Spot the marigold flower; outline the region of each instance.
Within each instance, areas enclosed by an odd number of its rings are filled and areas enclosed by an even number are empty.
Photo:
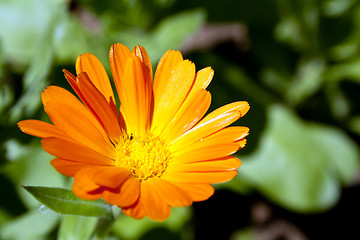
[[[112,87],[104,67],[94,55],[88,53],[78,56],[76,63],[77,77],[64,69],[66,78],[80,100],[65,89],[55,86],[50,86],[45,89],[41,96],[45,111],[53,124],[37,120],[25,120],[17,123],[23,132],[42,138],[42,146],[45,151],[57,157],[50,163],[61,174],[74,178],[72,190],[78,197],[86,200],[103,199],[110,204],[121,207],[123,213],[136,219],[147,217],[154,220],[164,220],[169,216],[171,207],[189,206],[195,201],[207,200],[215,192],[211,184],[224,182],[232,179],[237,173],[237,169],[241,164],[240,159],[230,156],[245,145],[249,128],[237,126],[226,127],[245,115],[249,108],[248,102],[243,101],[235,102],[224,106],[212,112],[203,118],[210,105],[211,95],[206,89],[213,77],[213,70],[209,67],[196,72],[194,64],[188,60],[184,60],[180,52],[172,50],[167,51],[160,60],[153,80],[152,66],[148,55],[143,47],[137,46],[132,51],[120,43],[112,45],[109,53],[111,70],[121,105],[118,109]]]

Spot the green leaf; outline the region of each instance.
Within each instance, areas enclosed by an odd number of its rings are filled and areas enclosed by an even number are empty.
[[[108,40],[107,35],[103,33],[106,30],[100,29],[96,30],[87,29],[82,22],[78,18],[71,14],[67,13],[62,15],[57,27],[56,37],[54,43],[55,58],[58,64],[60,65],[72,63],[73,64],[78,55],[86,52],[90,52],[96,56],[104,63],[108,58],[108,50],[113,42]]]
[[[57,3],[49,9],[42,9],[49,14],[50,12],[49,19],[40,21],[44,23],[44,30],[40,33],[33,45],[34,50],[34,54],[31,55],[30,62],[28,70],[24,73],[23,84],[24,92],[20,99],[14,104],[10,110],[10,116],[9,118],[10,122],[14,123],[20,120],[24,115],[29,116],[33,115],[40,105],[40,95],[46,84],[46,79],[49,73],[54,57],[54,49],[53,44],[55,37],[56,31],[61,15],[65,9],[62,2],[52,1]],[[37,10],[38,14],[42,14],[40,10]],[[24,42],[25,45],[28,46],[26,42]],[[38,35],[33,33],[32,35]]]
[[[112,218],[114,217],[112,211],[111,205],[108,204],[101,200],[91,201],[82,200],[75,196],[70,190],[59,188],[46,187],[32,186],[24,186],[22,187],[31,194],[39,201],[57,213],[82,216],[93,217]]]
[[[322,85],[323,79],[322,81],[322,76],[325,70],[325,61],[320,58],[314,58],[307,61],[302,62],[299,67],[295,76],[287,91],[286,97],[289,102],[296,105],[304,101],[310,96],[314,94],[319,90]]]
[[[360,83],[360,68],[359,70],[360,58],[358,57],[345,62],[334,65],[330,67],[327,71],[325,75],[325,79],[328,81],[332,82],[336,82],[344,80],[350,80],[355,82],[356,83]]]
[[[355,5],[356,1],[354,0],[330,0],[328,1],[324,1],[322,5],[322,9],[325,16],[332,17],[337,17],[345,13]]]
[[[123,43],[129,47],[135,46],[139,44],[145,47],[152,61],[155,62],[169,49],[175,49],[180,47],[189,35],[193,34],[196,30],[202,26],[205,20],[205,12],[201,9],[194,9],[196,10],[187,11],[176,14],[166,18],[157,25],[152,32],[145,32],[133,29],[120,32],[114,35],[112,38]]]
[[[46,32],[48,27],[61,8],[65,8],[68,2],[64,0],[51,0],[47,1],[37,0],[28,1],[18,0],[4,0],[0,2],[0,34],[1,44],[3,47],[5,58],[10,61],[24,65],[28,64],[39,53],[37,53],[39,42],[42,42],[43,36]]]
[[[304,39],[304,35],[302,33],[301,24],[298,19],[293,15],[289,15],[291,16],[286,17],[279,22],[274,30],[275,37],[280,41],[284,42],[290,45],[296,49],[300,49],[304,47],[306,39]]]
[[[354,178],[359,165],[359,156],[356,144],[342,131],[336,128],[317,124],[304,122],[285,107],[278,105],[271,105],[268,110],[268,124],[262,137],[257,150],[252,155],[240,157],[243,163],[238,178],[246,182],[275,202],[294,211],[305,212],[310,212],[326,210],[334,205],[339,198],[341,184],[349,184]]]

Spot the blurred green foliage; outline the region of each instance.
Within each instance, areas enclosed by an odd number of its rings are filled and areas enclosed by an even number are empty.
[[[215,24],[241,23],[246,29],[241,40],[246,43],[243,47],[233,37],[221,42],[211,38],[206,39],[207,49],[189,48],[184,54],[201,67],[211,65],[215,70],[215,79],[209,88],[213,96],[212,109],[235,100],[248,100],[252,109],[238,124],[248,126],[251,130],[246,148],[239,151],[238,155],[243,161],[238,177],[228,183],[218,186],[244,195],[259,192],[270,201],[292,211],[303,213],[326,211],[335,205],[340,197],[341,189],[352,184],[359,169],[360,112],[360,3],[355,0],[268,0],[245,1],[226,0],[220,1],[206,0],[123,0],[117,1],[75,0],[1,0],[0,5],[0,109],[1,145],[0,176],[2,195],[0,202],[0,239],[86,239],[92,226],[96,225],[94,219],[74,216],[61,216],[50,211],[38,211],[40,204],[19,185],[30,185],[68,187],[70,182],[52,169],[49,163],[52,157],[42,151],[39,140],[21,133],[15,123],[22,119],[33,118],[46,120],[40,102],[40,93],[49,83],[67,87],[60,69],[65,68],[73,72],[76,56],[84,52],[90,52],[98,56],[109,71],[107,56],[111,44],[121,42],[131,48],[139,43],[147,49],[154,65],[167,49],[181,49],[192,34],[202,30],[204,26]],[[145,219],[140,221],[121,216],[112,230],[113,239],[138,239],[146,235],[155,234],[157,229],[166,229],[168,238],[181,239],[192,239],[194,230],[189,224],[193,216],[191,208],[174,209],[170,219],[160,224]],[[244,229],[247,239],[251,239],[251,233]]]
[[[339,198],[340,184],[343,183],[347,185],[352,181],[357,171],[358,161],[357,146],[344,133],[337,129],[317,124],[303,122],[287,109],[280,105],[273,105],[268,108],[268,118],[266,128],[261,137],[258,149],[255,153],[242,159],[245,163],[239,178],[249,183],[255,188],[263,192],[266,196],[279,204],[296,211],[305,212],[324,210],[334,205]]]

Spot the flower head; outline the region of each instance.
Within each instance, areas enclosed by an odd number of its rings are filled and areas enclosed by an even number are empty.
[[[26,133],[42,138],[42,149],[57,157],[51,161],[52,166],[60,173],[74,178],[72,190],[80,198],[88,200],[103,199],[110,204],[120,206],[125,214],[137,219],[145,217],[155,220],[164,220],[170,215],[170,207],[190,206],[192,202],[206,200],[213,194],[214,190],[210,184],[224,182],[232,179],[237,173],[237,169],[241,164],[240,160],[231,155],[244,146],[246,142],[244,138],[250,130],[246,127],[227,127],[249,111],[249,104],[243,101],[231,103],[213,111],[203,118],[210,105],[211,95],[206,89],[213,77],[213,70],[209,67],[196,72],[194,64],[188,60],[184,60],[180,52],[172,50],[167,51],[160,60],[153,80],[152,66],[148,55],[144,48],[137,46],[131,51],[122,44],[114,44],[110,50],[110,66],[121,105],[117,106],[111,84],[103,66],[95,56],[89,53],[78,56],[76,63],[77,77],[64,69],[66,78],[80,100],[65,89],[55,86],[50,86],[45,89],[41,96],[45,110],[53,124],[35,120],[25,120],[18,123],[19,127]]]

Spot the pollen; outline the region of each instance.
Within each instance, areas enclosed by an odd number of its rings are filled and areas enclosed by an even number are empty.
[[[145,136],[138,137],[134,136],[125,136],[122,142],[119,143],[116,148],[117,150],[117,155],[115,161],[115,166],[122,167],[131,171],[133,175],[141,181],[151,178],[159,178],[165,172],[169,162],[170,156],[170,152],[164,143],[159,137],[155,137],[150,134],[145,134]]]

